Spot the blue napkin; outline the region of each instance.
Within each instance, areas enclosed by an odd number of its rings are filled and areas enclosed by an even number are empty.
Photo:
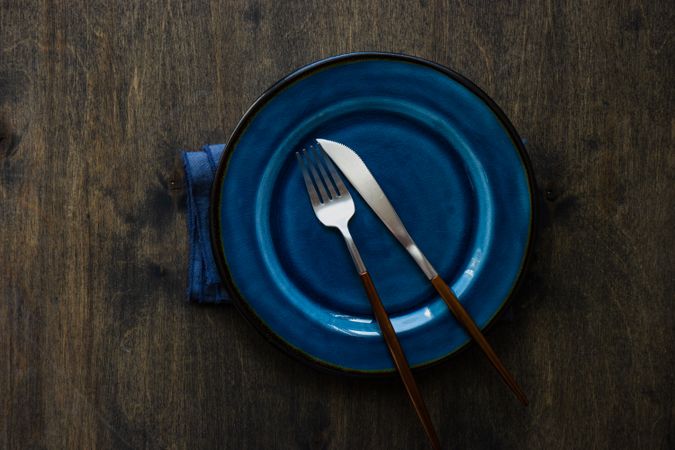
[[[187,191],[187,214],[188,218],[189,248],[188,301],[200,303],[221,303],[231,301],[224,287],[216,265],[211,245],[209,225],[209,211],[210,193],[217,166],[224,150],[224,144],[203,146],[199,151],[182,151]]]

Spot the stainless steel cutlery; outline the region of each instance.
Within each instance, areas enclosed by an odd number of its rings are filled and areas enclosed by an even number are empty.
[[[330,159],[324,156],[323,151],[310,146],[309,150],[303,150],[296,154],[315,215],[324,226],[337,228],[341,232],[370,301],[373,312],[393,360],[415,410],[434,449],[440,449],[440,444],[425,404],[393,327],[349,230],[348,224],[355,212],[354,201]]]
[[[316,140],[331,159],[337,166],[398,241],[402,244],[429,280],[455,317],[462,324],[469,334],[477,343],[505,382],[523,405],[527,405],[528,401],[526,396],[511,374],[502,363],[473,320],[461,304],[451,289],[443,280],[415,243],[383,191],[360,157],[351,149],[340,143],[323,139]]]

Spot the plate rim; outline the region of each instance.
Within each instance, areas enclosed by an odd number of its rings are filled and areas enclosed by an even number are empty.
[[[473,82],[459,73],[438,63],[416,56],[400,53],[367,51],[345,53],[327,57],[297,68],[274,83],[257,98],[245,112],[235,127],[226,143],[214,177],[210,193],[209,216],[209,226],[212,250],[219,273],[234,305],[253,327],[264,336],[267,340],[290,356],[322,371],[360,377],[376,377],[391,376],[397,372],[394,368],[381,370],[362,370],[330,364],[307,353],[285,340],[264,323],[244,298],[233,281],[222,247],[220,228],[220,194],[230,158],[236,145],[249,124],[266,103],[287,86],[331,65],[362,60],[386,60],[412,63],[431,68],[449,77],[470,91],[487,105],[504,128],[518,152],[526,173],[531,211],[526,249],[517,278],[513,284],[510,291],[498,309],[481,329],[485,331],[492,327],[510,303],[522,284],[531,261],[538,227],[537,185],[531,162],[523,143],[514,126],[495,101]],[[433,367],[453,357],[469,346],[474,341],[470,339],[444,356],[413,366],[415,370]]]

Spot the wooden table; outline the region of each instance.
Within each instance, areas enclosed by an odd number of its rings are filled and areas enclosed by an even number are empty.
[[[200,1],[132,2],[93,0],[0,0],[0,448],[424,449],[427,442],[398,381],[359,381],[316,372],[273,348],[230,306],[204,307],[185,303],[187,252],[185,202],[177,150],[224,141],[250,103],[273,82],[299,66],[330,55],[357,50],[383,50],[408,53],[435,60],[470,77],[498,102],[526,140],[544,199],[540,238],[528,278],[507,316],[487,336],[531,397],[531,407],[521,408],[475,346],[438,367],[419,373],[420,384],[445,447],[469,449],[665,449],[675,447],[674,418],[675,267],[674,40],[674,9],[670,2],[451,2],[432,0],[404,2]]]

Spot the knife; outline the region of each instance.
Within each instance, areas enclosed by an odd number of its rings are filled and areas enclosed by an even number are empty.
[[[523,405],[527,406],[528,399],[511,374],[502,363],[473,320],[461,304],[451,289],[442,279],[415,243],[383,191],[361,158],[350,148],[337,142],[323,139],[316,140],[389,230],[408,252],[429,280],[455,317],[465,328],[468,333],[476,342],[505,382]]]

